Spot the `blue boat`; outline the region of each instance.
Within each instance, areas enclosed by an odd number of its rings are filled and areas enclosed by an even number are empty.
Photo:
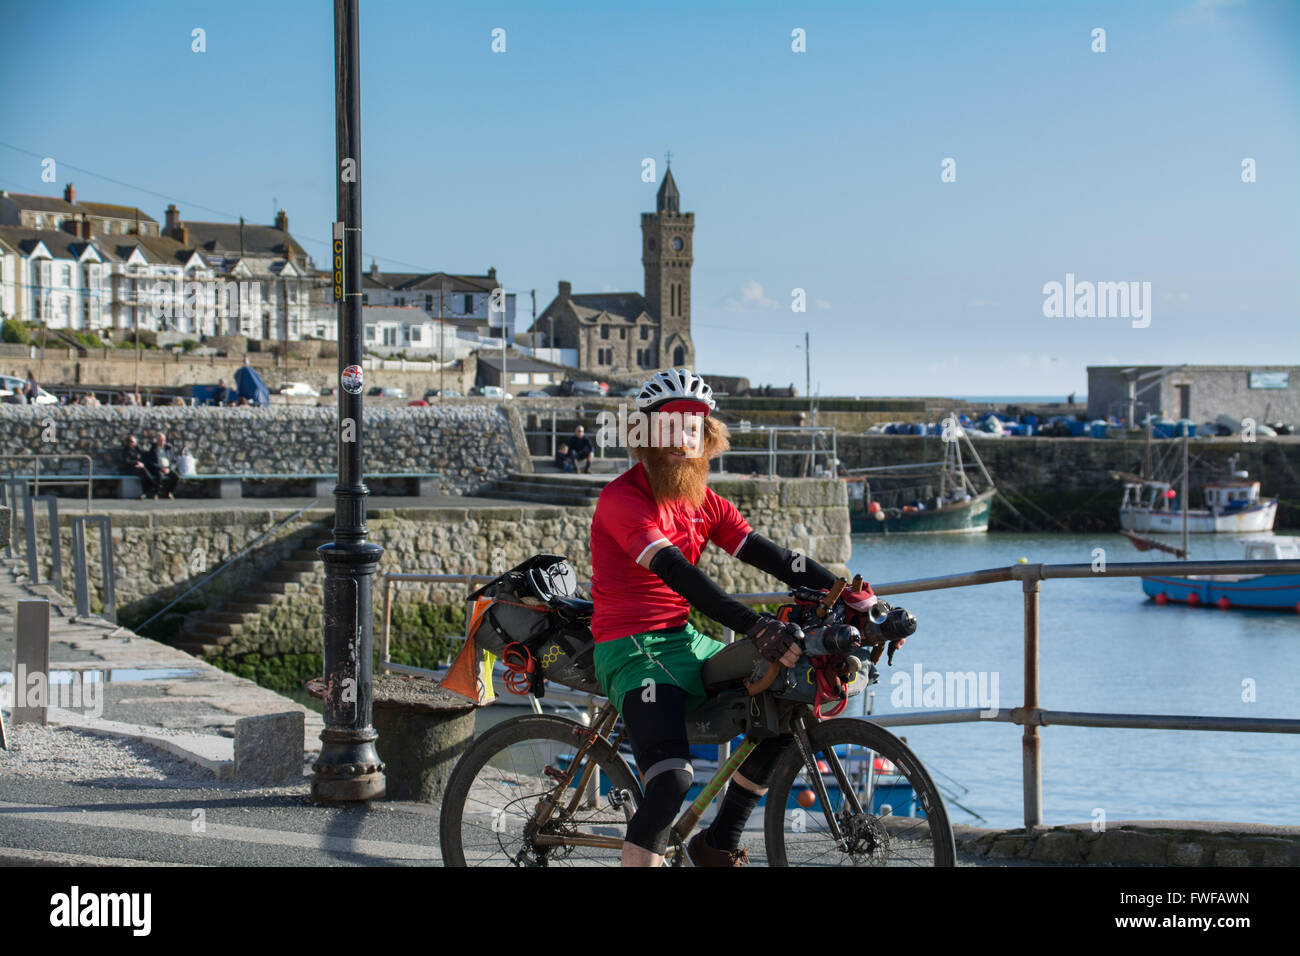
[[[1159,604],[1181,603],[1193,606],[1211,606],[1223,609],[1259,609],[1300,611],[1300,574],[1234,574],[1224,575],[1145,576],[1141,579],[1144,592]],[[1281,536],[1239,538],[1244,547],[1246,560],[1300,560],[1300,538]]]

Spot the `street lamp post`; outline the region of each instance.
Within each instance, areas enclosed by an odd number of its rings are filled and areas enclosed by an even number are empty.
[[[337,221],[334,254],[335,296],[338,301],[339,384],[338,446],[339,480],[336,486],[334,540],[318,548],[325,566],[324,601],[324,680],[322,748],[311,787],[313,799],[326,803],[368,800],[385,795],[386,781],[375,743],[378,736],[372,725],[372,582],[383,549],[366,540],[365,501],[368,491],[362,480],[362,393],[361,228],[358,0],[335,0],[336,132]]]

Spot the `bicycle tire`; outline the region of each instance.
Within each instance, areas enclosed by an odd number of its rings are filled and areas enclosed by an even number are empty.
[[[475,783],[491,760],[514,745],[529,741],[576,749],[587,728],[575,721],[560,716],[528,714],[502,722],[480,735],[458,762],[449,778],[440,813],[440,842],[444,865],[452,866],[568,864],[572,862],[573,849],[555,848],[539,851],[521,834],[518,852],[513,857],[504,844],[503,830],[482,824],[485,812],[490,813],[488,802],[471,798]],[[641,804],[642,792],[639,782],[621,755],[603,738],[596,741],[587,756],[610,781],[611,786],[627,790],[632,796],[634,807]],[[482,846],[475,845],[474,857],[486,852],[486,858],[469,862],[463,837],[467,826],[473,831],[486,830],[498,836],[485,838]],[[597,824],[608,834],[611,828],[626,827],[622,812],[614,814],[606,810],[606,815],[615,819],[601,819]],[[522,803],[538,794],[521,794],[505,804]],[[617,866],[618,855],[610,850],[601,850],[601,854],[613,854],[611,862]],[[498,854],[490,848],[493,838],[502,845]],[[471,803],[477,804],[471,810],[468,824],[466,811]],[[534,809],[523,818],[529,822],[535,813]],[[559,820],[547,825],[554,829]]]
[[[860,816],[849,815],[847,807],[837,808],[841,826],[851,834],[852,852],[838,847],[827,829],[821,839],[828,849],[817,857],[823,864],[876,866],[889,865],[955,866],[955,845],[949,819],[939,791],[917,756],[899,739],[880,726],[859,718],[832,719],[808,728],[815,760],[828,747],[844,745],[862,747],[893,763],[910,785],[925,814],[924,818],[871,814],[868,806]],[[811,862],[790,864],[787,837],[795,833],[786,803],[799,775],[805,768],[798,748],[792,745],[773,772],[765,812],[765,837],[769,866],[818,865]],[[826,826],[824,810],[816,803],[804,811],[803,824]],[[927,837],[932,848],[930,861],[925,863],[921,837]],[[792,844],[801,848],[812,845],[806,830]]]

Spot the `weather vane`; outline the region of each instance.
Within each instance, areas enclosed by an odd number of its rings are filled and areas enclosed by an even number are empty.
[[[666,167],[670,168],[671,162],[671,151],[666,151],[665,155],[666,157]]]

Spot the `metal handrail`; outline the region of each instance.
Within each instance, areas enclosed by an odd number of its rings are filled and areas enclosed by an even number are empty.
[[[1116,729],[1145,729],[1267,733],[1300,733],[1300,719],[1147,714],[1124,714],[1047,710],[1039,705],[1039,598],[1042,581],[1052,579],[1099,579],[1158,575],[1300,573],[1300,560],[1233,560],[1225,561],[1125,562],[1095,568],[1090,564],[1026,564],[872,585],[873,592],[882,596],[974,586],[1020,580],[1022,585],[1024,632],[1024,705],[992,716],[977,708],[917,712],[871,718],[883,727],[985,721],[1013,723],[1023,725],[1022,750],[1023,815],[1026,828],[1042,827],[1042,775],[1040,725],[1081,726]],[[388,658],[392,581],[484,582],[496,579],[491,575],[435,575],[392,573],[385,575],[385,611],[383,657]],[[737,600],[750,605],[786,601],[788,591],[735,594]],[[724,644],[734,639],[734,632],[724,627]]]
[[[30,480],[34,481],[34,495],[39,495],[40,473],[40,460],[45,459],[84,459],[87,463],[87,475],[49,475],[53,479],[76,478],[85,478],[87,483],[87,489],[86,512],[90,511],[92,506],[93,488],[93,456],[82,454],[39,454],[25,453],[19,454],[1,453],[0,460],[13,459],[35,459],[34,472]],[[15,475],[21,479],[29,476]]]

